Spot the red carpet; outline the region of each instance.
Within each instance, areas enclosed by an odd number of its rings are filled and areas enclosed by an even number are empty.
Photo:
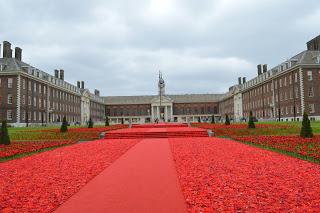
[[[163,123],[161,124],[133,125],[133,127],[129,129],[122,129],[110,131],[105,135],[105,139],[126,139],[147,138],[170,138],[193,137],[208,137],[208,133],[205,129],[197,128],[191,128],[184,124],[169,124]]]
[[[142,213],[145,212],[151,212],[155,213],[160,212],[187,212],[184,198],[183,198],[172,157],[168,139],[145,139],[131,149],[114,163],[109,167],[97,176],[57,210],[57,212],[136,212]]]

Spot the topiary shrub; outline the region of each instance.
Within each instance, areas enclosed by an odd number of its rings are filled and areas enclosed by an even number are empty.
[[[0,144],[9,145],[10,145],[11,142],[10,139],[8,132],[7,125],[7,121],[5,120],[3,121],[2,122],[2,123],[0,135]]]
[[[211,124],[214,124],[215,122],[214,114],[213,116],[212,114],[211,120]]]
[[[248,128],[256,128],[255,125],[253,117],[253,114],[251,110],[249,113],[249,117]]]
[[[109,126],[109,120],[108,116],[106,116],[105,121],[105,126]]]
[[[121,118],[121,124],[124,124],[124,118]]]
[[[230,120],[228,114],[226,114],[225,119],[225,125],[230,125]]]
[[[201,119],[202,118],[198,117],[198,123],[201,123]]]
[[[91,118],[91,116],[88,123],[88,128],[93,128],[94,124]]]
[[[64,133],[68,131],[68,123],[66,118],[64,115],[62,123],[60,130],[61,133]]]
[[[305,111],[303,115],[302,128],[301,126],[300,136],[306,138],[311,138],[313,137],[313,133],[310,123],[310,118],[309,120],[308,115]]]

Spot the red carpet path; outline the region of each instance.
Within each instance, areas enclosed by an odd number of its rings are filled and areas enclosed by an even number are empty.
[[[314,164],[273,152],[242,144],[227,139],[211,138],[207,136],[206,130],[188,127],[184,124],[160,124],[158,125],[134,125],[133,128],[108,132],[103,143],[119,142],[133,138],[138,138],[142,140],[135,145],[89,182],[68,200],[59,207],[55,212],[121,212],[157,213],[162,212],[174,213],[183,212],[261,212],[320,212],[320,165]]]
[[[132,148],[109,167],[91,181],[76,194],[59,208],[58,207],[57,212],[150,212],[186,212],[186,205],[180,188],[173,161],[168,139],[145,139]]]

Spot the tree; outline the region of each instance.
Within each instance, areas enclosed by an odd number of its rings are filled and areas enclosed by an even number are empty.
[[[226,114],[225,117],[225,125],[230,125],[230,120],[228,114]]]
[[[248,128],[255,128],[255,125],[252,111],[250,111],[249,116]]]
[[[5,120],[3,121],[2,122],[2,123],[0,135],[0,144],[9,145],[10,145],[10,138],[8,132],[7,125],[7,121]]]
[[[64,133],[68,131],[68,123],[66,118],[64,115],[62,123],[60,130],[61,133]]]
[[[108,116],[106,116],[105,121],[105,126],[109,126],[109,120]]]
[[[91,116],[88,123],[88,128],[93,128],[94,123],[93,122],[91,118]]]
[[[310,118],[309,120],[308,115],[305,111],[303,115],[302,128],[301,126],[300,136],[306,138],[311,138],[313,137],[313,133],[310,123]]]
[[[215,119],[213,114],[211,118],[211,123],[214,124],[215,123]]]
[[[124,124],[124,118],[121,118],[121,124]]]
[[[202,118],[198,117],[198,123],[201,123],[201,119]]]

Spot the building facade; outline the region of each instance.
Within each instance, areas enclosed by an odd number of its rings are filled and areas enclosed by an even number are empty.
[[[53,76],[22,61],[22,48],[16,47],[13,52],[10,42],[4,41],[0,57],[0,120],[6,119],[10,123],[17,126],[22,126],[32,124],[42,124],[59,123],[65,115],[70,123],[87,123],[90,118],[96,123],[104,123],[107,115],[111,123],[149,123],[157,120],[169,122],[187,122],[210,121],[212,114],[219,120],[223,121],[226,114],[234,121],[244,121],[248,119],[250,110],[258,120],[278,120],[282,121],[301,120],[304,111],[308,112],[310,118],[320,120],[320,35],[307,43],[307,50],[303,51],[284,62],[269,70],[266,64],[257,66],[257,76],[247,81],[245,77],[239,77],[236,85],[231,86],[225,94],[199,94],[171,95],[165,93],[165,82],[160,72],[158,86],[158,94],[149,96],[100,96],[100,92],[96,90],[92,93],[84,87],[84,81],[78,81],[76,86],[64,80],[64,70],[54,70]]]

